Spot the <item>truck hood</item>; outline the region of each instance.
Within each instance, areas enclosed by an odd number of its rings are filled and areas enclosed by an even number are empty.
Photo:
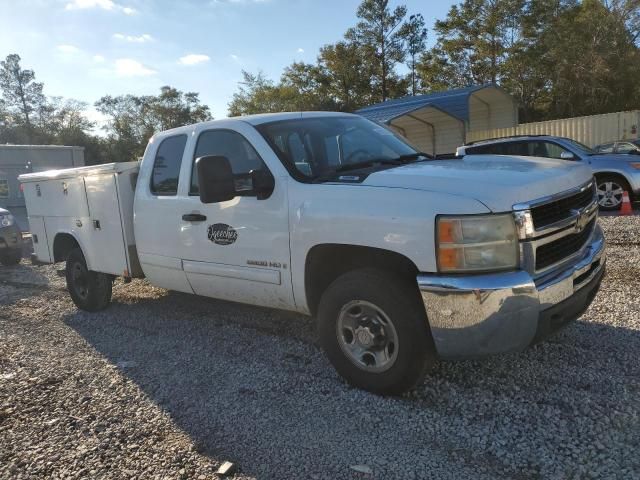
[[[362,185],[422,190],[439,193],[446,193],[476,199],[495,212],[511,211],[514,204],[530,201],[571,189],[587,182],[593,175],[589,167],[580,163],[532,157],[482,155],[471,155],[461,159],[447,160],[436,160],[410,164],[373,173],[366,178]]]

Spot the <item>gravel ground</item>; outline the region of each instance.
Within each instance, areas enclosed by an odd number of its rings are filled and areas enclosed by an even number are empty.
[[[98,315],[79,312],[71,302],[53,266],[0,268],[0,478],[197,478],[214,478],[220,463],[230,460],[239,468],[234,478],[400,479],[527,478],[640,478],[640,297],[638,293],[640,270],[640,217],[620,218],[602,218],[610,244],[607,276],[593,305],[577,323],[527,352],[477,361],[439,364],[418,390],[404,398],[382,398],[348,387],[339,379],[318,347],[312,320],[295,315],[168,292],[141,281],[115,285],[113,306]]]

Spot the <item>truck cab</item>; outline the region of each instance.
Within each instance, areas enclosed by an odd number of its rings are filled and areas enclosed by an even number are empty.
[[[317,318],[321,344],[336,369],[350,383],[376,393],[395,394],[413,388],[437,359],[471,358],[522,350],[581,315],[595,296],[605,270],[604,238],[597,222],[597,195],[590,168],[581,164],[549,159],[474,155],[462,159],[434,160],[388,129],[354,114],[309,112],[261,115],[208,122],[159,133],[151,139],[140,165],[22,175],[27,206],[45,242],[38,255],[47,261],[66,261],[67,284],[77,306],[92,311],[107,308],[111,295],[111,282],[116,276],[145,277],[152,285],[193,294],[303,313]],[[70,204],[65,217],[57,211],[64,201]]]

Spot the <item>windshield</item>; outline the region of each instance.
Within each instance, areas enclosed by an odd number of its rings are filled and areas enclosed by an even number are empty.
[[[573,148],[578,149],[581,153],[589,155],[595,154],[596,152],[592,149],[581,143],[572,139],[566,138],[566,142],[570,144]]]
[[[348,170],[395,163],[411,159],[416,160],[423,155],[391,131],[373,122],[360,117],[319,117],[280,121],[260,125],[256,127],[269,143],[292,174],[299,179],[311,180]]]

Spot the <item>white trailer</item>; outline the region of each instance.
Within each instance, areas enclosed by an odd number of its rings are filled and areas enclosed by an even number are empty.
[[[67,250],[65,243],[75,241],[81,246],[89,269],[127,278],[142,276],[136,251],[133,224],[133,202],[139,166],[139,162],[128,162],[50,171],[20,176],[27,205],[33,241],[34,255],[40,262],[54,262],[66,260],[60,256]],[[48,240],[48,232],[56,234],[55,241]]]

